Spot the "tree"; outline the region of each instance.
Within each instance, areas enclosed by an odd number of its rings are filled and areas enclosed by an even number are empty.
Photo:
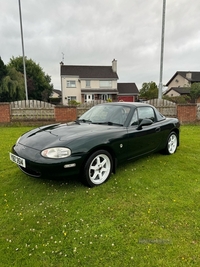
[[[190,96],[186,95],[175,96],[173,97],[166,95],[162,97],[164,98],[162,99],[165,99],[169,101],[173,102],[177,104],[183,104],[190,103],[191,99]]]
[[[25,97],[24,81],[23,74],[17,71],[16,70],[15,68],[11,67],[7,67],[7,74],[2,80],[0,86],[0,101],[3,102],[7,102],[19,100],[23,100]]]
[[[148,83],[143,83],[142,86],[141,90],[140,88],[140,92],[139,96],[140,98],[144,98],[148,100],[151,99],[158,98],[158,88],[155,82],[152,81]]]
[[[196,102],[197,100],[200,96],[200,83],[194,83],[191,85],[190,94],[192,99]]]
[[[6,76],[7,72],[7,70],[6,66],[0,56],[0,84],[1,86],[2,79]]]
[[[48,101],[49,97],[51,94],[53,89],[53,85],[51,83],[51,77],[44,72],[42,68],[31,59],[25,59],[26,67],[27,82],[28,98],[30,99],[34,99],[39,100]],[[8,65],[9,67],[13,67],[19,72],[24,73],[23,62],[23,58],[21,57],[15,57],[17,58],[12,57]]]

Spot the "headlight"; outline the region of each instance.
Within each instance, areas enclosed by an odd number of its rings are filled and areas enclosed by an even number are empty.
[[[71,154],[71,150],[69,148],[61,147],[52,147],[54,148],[49,148],[42,151],[41,154],[43,157],[50,158],[57,158],[57,159],[61,158],[65,158],[70,156]]]

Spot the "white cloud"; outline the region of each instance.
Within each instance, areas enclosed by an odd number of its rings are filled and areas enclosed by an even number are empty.
[[[62,59],[62,51],[64,54],[65,64],[110,65],[114,57],[118,62],[118,74],[121,81],[133,81],[140,89],[143,82],[155,81],[158,85],[159,80],[160,58],[161,29],[162,13],[162,0],[143,1],[139,0],[131,1],[133,0],[71,0],[67,1],[63,0],[44,0],[40,1],[30,0],[21,2],[24,35],[25,53],[28,58],[32,58],[35,62],[40,64],[44,71],[51,76],[55,88],[60,88],[60,82],[59,63]],[[164,64],[163,83],[167,83],[168,81],[177,70],[199,70],[199,60],[197,55],[200,53],[200,43],[199,16],[200,4],[199,0],[192,0],[189,2],[185,0],[177,1],[167,0],[166,5],[165,39],[164,54]],[[0,1],[0,8],[1,12],[0,21],[0,32],[1,40],[0,45],[1,57],[6,65],[12,56],[18,56],[22,54],[20,32],[19,9],[18,2],[12,0]]]

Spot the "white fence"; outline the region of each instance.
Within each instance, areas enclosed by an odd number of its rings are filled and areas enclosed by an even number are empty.
[[[177,107],[176,103],[167,100],[161,99],[152,99],[148,101],[145,102],[154,106],[158,109],[160,113],[167,117],[177,117]],[[106,101],[101,101],[99,102],[94,102],[84,103],[77,107],[78,116],[82,115],[82,114],[93,106],[102,103]]]
[[[35,100],[21,100],[23,101],[19,101],[11,102],[11,120],[14,121],[18,121],[22,120],[26,121],[33,120],[53,120],[55,119],[54,108],[54,106],[56,106],[46,102]]]
[[[107,102],[108,101],[100,100],[93,100],[95,101],[86,102],[81,104],[77,106],[77,113],[78,117],[79,117],[88,110],[92,107],[99,104]]]
[[[200,103],[197,103],[197,119],[200,120]]]
[[[34,100],[25,100],[21,101],[11,102],[11,120],[14,121],[44,121],[55,120],[55,113],[54,109],[55,105],[46,102]],[[160,99],[153,99],[146,102],[156,107],[164,116],[169,117],[177,117],[177,107],[175,103],[166,100]],[[94,105],[100,103],[89,103],[91,104],[86,103],[88,104],[83,104],[78,107],[77,108],[77,112],[78,116],[82,115],[82,114]],[[200,120],[200,103],[198,103],[197,106],[197,120]]]

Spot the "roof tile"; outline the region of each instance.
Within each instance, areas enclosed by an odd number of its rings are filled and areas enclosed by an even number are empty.
[[[95,79],[118,79],[118,76],[116,72],[113,72],[112,67],[113,66],[86,66],[68,65],[61,65],[61,75],[67,75],[74,76],[78,76],[79,78],[90,79],[94,78]]]

